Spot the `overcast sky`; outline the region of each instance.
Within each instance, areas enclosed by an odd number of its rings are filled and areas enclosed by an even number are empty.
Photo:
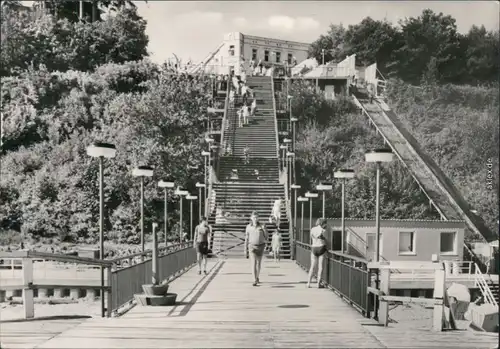
[[[137,4],[139,14],[148,21],[147,32],[150,40],[149,49],[152,61],[163,62],[174,53],[184,60],[191,58],[194,62],[204,58],[222,42],[224,33],[238,31],[247,34],[305,42],[311,42],[326,32],[330,23],[347,25],[359,23],[364,17],[369,16],[376,20],[386,19],[394,23],[406,17],[416,17],[426,8],[453,16],[456,20],[459,31],[466,32],[474,24],[483,25],[488,29],[498,29],[500,7],[497,1],[366,1],[307,1],[147,1],[133,1]]]

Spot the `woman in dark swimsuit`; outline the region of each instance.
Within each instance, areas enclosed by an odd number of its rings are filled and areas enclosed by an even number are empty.
[[[320,289],[320,284],[323,267],[324,254],[327,250],[326,244],[326,240],[324,236],[326,225],[326,219],[320,218],[316,222],[316,226],[311,229],[310,237],[311,241],[311,266],[309,272],[307,287],[309,288],[311,283],[315,268],[318,267],[317,278],[317,285]]]

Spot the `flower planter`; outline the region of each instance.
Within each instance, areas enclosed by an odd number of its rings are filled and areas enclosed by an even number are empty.
[[[142,285],[143,290],[146,296],[164,296],[167,294],[169,286],[168,284],[157,285],[149,284],[145,284],[147,285]]]

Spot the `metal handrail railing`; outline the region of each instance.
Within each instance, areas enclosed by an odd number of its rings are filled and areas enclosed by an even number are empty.
[[[279,157],[279,145],[278,128],[277,121],[276,108],[276,104],[274,88],[274,80],[272,76],[271,77],[271,83],[272,95],[273,105],[274,123],[275,129],[276,149],[276,155],[278,159]],[[279,169],[279,163],[278,165],[278,171]]]
[[[323,270],[323,275],[318,275],[322,282],[329,288],[337,292],[340,296],[344,298],[354,307],[362,312],[366,317],[370,316],[372,309],[372,305],[369,299],[368,287],[371,285],[371,272],[368,268],[368,261],[363,259],[329,250],[326,256],[326,266]],[[310,245],[296,241],[297,248],[296,261],[298,265],[307,270],[309,269],[311,261],[310,254]]]
[[[389,145],[389,146],[399,159],[405,168],[408,169],[411,175],[416,182],[420,189],[429,199],[431,203],[436,209],[440,215],[442,217],[446,219],[446,217],[436,204],[431,200],[429,195],[425,189],[420,182],[409,168],[409,167],[403,159],[399,153],[392,144],[386,137],[383,132],[378,126],[369,113],[363,106],[356,97],[357,96],[352,95],[353,99],[355,103],[362,111],[368,118],[371,123],[376,129],[379,134],[383,137],[385,143]]]
[[[494,297],[490,288],[484,277],[484,276],[479,269],[479,268],[476,264],[475,273],[475,286],[479,288],[483,296],[485,303],[491,304],[492,305],[498,308],[498,304]]]

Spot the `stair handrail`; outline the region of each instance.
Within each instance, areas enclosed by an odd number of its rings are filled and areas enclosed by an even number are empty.
[[[211,202],[212,202],[213,188],[213,184],[218,182],[217,174],[219,173],[220,169],[220,159],[223,154],[225,150],[224,137],[224,131],[226,122],[229,103],[229,96],[230,82],[228,79],[227,83],[225,103],[223,118],[221,124],[220,142],[220,146],[213,160],[215,167],[208,163],[209,169],[208,184],[208,194],[205,200],[205,214],[208,219],[211,212],[212,207]]]
[[[420,188],[420,189],[429,199],[440,215],[446,219],[446,217],[439,207],[431,200],[429,195],[425,189],[420,182],[409,168],[407,164],[403,159],[400,154],[386,137],[382,130],[378,126],[370,114],[359,101],[353,93],[352,97],[355,103],[362,111],[368,118],[372,125],[376,128],[377,132],[381,135],[385,143],[389,145],[393,152],[399,159],[403,165],[409,172]]]
[[[230,89],[232,81],[231,82],[231,78],[229,75],[226,88],[226,93],[225,106],[221,127],[220,142],[219,157],[223,156],[224,153],[226,148],[226,145],[224,140],[225,130],[227,122],[227,118],[229,107],[229,99]],[[217,173],[219,173],[219,167],[218,165],[217,168]],[[219,161],[218,164],[219,165]]]
[[[272,94],[271,94],[273,103],[273,107],[274,123],[275,129],[276,149],[276,157],[279,158],[279,145],[278,128],[277,121],[276,108],[276,104],[274,86],[274,80],[272,74],[271,77],[271,84]],[[279,168],[279,163],[278,165],[278,170]]]
[[[364,239],[351,228],[349,227],[345,227],[346,231],[349,231],[350,234],[360,242],[364,245],[364,247],[365,251],[366,251],[368,245]],[[361,253],[365,259],[367,258],[366,253],[366,252],[362,251],[360,251],[357,247],[350,243],[349,242],[350,245]],[[391,269],[391,272],[397,273],[401,273],[401,271],[396,269]],[[380,254],[380,258],[384,261],[389,262],[384,256]]]
[[[484,276],[479,269],[477,265],[475,267],[475,287],[479,288],[483,296],[484,302],[492,305],[498,308],[498,304],[489,286],[484,277]]]
[[[200,68],[204,69],[210,60],[211,61],[214,57],[220,50],[224,45],[225,43],[223,42],[212,52],[208,54],[206,58],[199,63],[197,64],[188,71],[189,74],[193,74],[197,73]]]

